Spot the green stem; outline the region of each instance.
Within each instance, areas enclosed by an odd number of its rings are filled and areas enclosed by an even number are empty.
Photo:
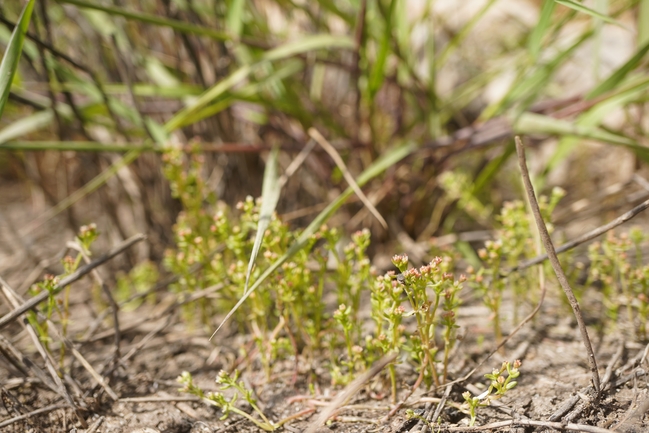
[[[389,372],[391,381],[391,390],[392,404],[396,404],[397,402],[397,387],[396,376],[396,372],[394,364],[390,364],[388,368],[389,368]]]
[[[269,431],[271,432],[276,430],[276,427],[274,425],[264,418],[266,422],[261,422],[252,417],[251,415],[236,407],[231,407],[230,410],[235,413],[246,418],[252,422],[260,428],[265,431]]]

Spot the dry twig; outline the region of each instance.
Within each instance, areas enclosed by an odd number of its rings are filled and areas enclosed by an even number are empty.
[[[321,426],[341,407],[369,381],[385,367],[396,359],[397,353],[394,352],[386,355],[378,361],[367,371],[358,377],[343,390],[323,411],[313,423],[306,429],[305,433],[316,433],[317,429]]]
[[[533,212],[540,235],[545,248],[554,271],[560,284],[566,295],[575,315],[582,336],[582,340],[588,355],[588,363],[591,371],[593,384],[595,391],[599,394],[601,387],[597,365],[593,349],[583,317],[581,313],[579,304],[571,288],[559,261],[550,237],[542,217],[540,210],[531,181],[527,167],[523,145],[519,137],[515,137],[516,149],[523,180],[530,205]]]
[[[308,131],[309,135],[324,149],[334,161],[342,173],[345,179],[358,197],[368,209],[386,230],[388,226],[385,220],[364,193],[362,191],[347,168],[344,162],[336,150],[322,135],[316,128],[310,128]]]
[[[443,431],[450,432],[481,432],[487,430],[499,429],[505,427],[512,426],[510,427],[523,426],[542,427],[560,430],[564,430],[591,433],[612,433],[612,430],[590,425],[568,423],[566,424],[558,422],[541,421],[525,419],[520,419],[516,420],[509,420],[491,423],[482,426],[464,427],[451,427],[443,429]]]
[[[0,318],[0,330],[26,312],[34,308],[50,296],[57,293],[66,286],[80,279],[91,271],[124,251],[136,243],[146,239],[146,236],[142,234],[137,234],[122,242],[106,254],[98,259],[77,269],[75,272],[62,279],[57,286],[53,289],[53,294],[46,290],[40,293],[6,315]]]
[[[28,419],[37,415],[49,412],[60,409],[64,409],[68,407],[67,404],[53,404],[48,406],[35,410],[26,414],[23,414],[0,422],[0,428],[6,427],[19,421]]]

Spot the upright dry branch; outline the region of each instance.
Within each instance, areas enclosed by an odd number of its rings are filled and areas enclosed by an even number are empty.
[[[520,168],[529,202],[543,243],[554,271],[561,286],[566,295],[576,317],[581,334],[583,343],[586,349],[588,356],[588,363],[591,371],[594,390],[599,394],[600,390],[600,382],[597,365],[593,349],[581,311],[577,300],[562,269],[550,237],[540,212],[540,209],[536,198],[527,167],[523,145],[519,137],[515,137],[516,147]]]

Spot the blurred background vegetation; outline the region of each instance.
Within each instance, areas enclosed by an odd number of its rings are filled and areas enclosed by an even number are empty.
[[[524,135],[532,147],[531,163],[540,190],[559,184],[569,193],[557,213],[558,223],[577,222],[579,232],[649,196],[641,175],[647,159],[645,110],[649,80],[645,55],[649,49],[649,0],[596,0],[580,3],[567,0],[428,0],[158,0],[38,0],[36,4],[7,106],[0,120],[0,200],[5,252],[22,251],[3,267],[19,274],[49,256],[40,249],[48,237],[76,233],[80,225],[95,221],[110,245],[137,232],[146,232],[151,241],[126,257],[131,265],[145,259],[160,263],[165,249],[173,244],[172,226],[181,208],[163,175],[161,154],[168,145],[201,156],[200,177],[210,193],[198,200],[233,203],[260,194],[265,162],[272,146],[278,146],[281,173],[310,141],[307,131],[313,127],[322,133],[342,156],[353,175],[359,174],[381,155],[402,144],[413,143],[415,151],[364,187],[367,195],[390,225],[385,230],[355,196],[329,223],[351,232],[369,226],[374,242],[370,252],[379,267],[388,267],[391,254],[406,250],[414,262],[425,262],[434,244],[488,239],[502,201],[521,197],[519,176],[513,158],[513,134]],[[298,228],[307,225],[347,184],[332,158],[317,145],[284,187],[278,207],[279,217]],[[0,4],[0,46],[5,47],[25,2],[13,0]]]

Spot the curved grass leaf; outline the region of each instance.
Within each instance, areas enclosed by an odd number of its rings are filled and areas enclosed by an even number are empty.
[[[46,110],[39,111],[19,119],[11,123],[1,130],[0,131],[0,144],[10,141],[40,129],[50,124],[54,118],[53,112],[50,108]]]
[[[44,151],[48,150],[55,151],[99,152],[103,152],[124,153],[133,150],[153,152],[161,152],[164,150],[156,148],[152,144],[106,142],[84,141],[61,141],[52,140],[48,141],[12,141],[4,142],[0,141],[0,151],[5,150],[30,151]]]
[[[626,62],[609,76],[606,80],[601,83],[586,95],[584,99],[593,99],[607,92],[617,88],[627,75],[640,64],[641,61],[649,50],[649,40],[635,53],[633,57]]]
[[[266,269],[263,273],[230,311],[209,339],[213,338],[225,323],[238,309],[253,292],[276,270],[305,246],[309,240],[331,216],[336,210],[340,208],[347,198],[353,194],[353,189],[349,187],[342,193],[321,212],[302,233],[296,241],[291,246],[287,252]],[[360,186],[364,185],[370,180],[398,162],[416,150],[417,148],[414,143],[410,143],[387,152],[356,178],[356,183]]]
[[[547,63],[539,66],[531,70],[532,72],[528,74],[520,74],[517,80],[513,82],[507,94],[500,100],[486,107],[480,115],[480,120],[485,121],[501,113],[511,106],[516,105],[519,113],[524,111],[530,105],[535,101],[540,92],[544,90],[555,72],[567,61],[569,60],[572,53],[587,40],[592,36],[593,30],[586,30],[575,42],[559,53]]]
[[[513,141],[508,144],[500,155],[490,161],[480,172],[473,184],[472,194],[478,195],[489,182],[497,175],[502,172],[503,165],[508,161],[509,157],[515,153],[515,146]]]
[[[558,119],[543,115],[528,112],[520,115],[514,126],[514,130],[515,134],[531,134],[540,133],[557,135],[562,136],[573,136],[585,139],[590,139],[621,146],[626,147],[633,151],[635,154],[646,162],[649,162],[649,148],[643,146],[639,144],[634,140],[624,136],[612,133],[596,127],[579,125],[569,121]]]
[[[554,0],[544,0],[543,3],[538,23],[530,35],[528,41],[528,51],[531,57],[535,60],[538,58],[543,43],[543,39],[552,22],[551,18],[556,4]]]
[[[480,20],[489,10],[497,0],[488,0],[480,10],[472,16],[470,20],[460,29],[444,48],[437,58],[435,67],[439,70],[446,62],[450,56],[460,45],[472,31],[475,26]]]
[[[104,6],[100,4],[86,2],[81,0],[56,0],[60,3],[70,4],[78,7],[83,8],[101,11],[111,15],[115,15],[123,17],[130,20],[134,20],[149,24],[172,28],[180,32],[206,36],[218,40],[224,41],[232,39],[226,34],[207,27],[199,26],[180,21],[134,11],[129,11],[122,8],[108,6]]]
[[[6,102],[8,99],[12,82],[21,54],[23,44],[28,27],[35,2],[34,0],[29,0],[25,6],[10,39],[0,64],[0,118],[1,118]]]
[[[649,0],[640,0],[638,10],[638,21],[636,27],[638,30],[638,44],[643,45],[649,41]]]
[[[352,39],[347,36],[341,36],[324,34],[313,35],[305,36],[297,40],[286,43],[278,47],[268,51],[263,55],[262,60],[275,61],[314,50],[339,48],[342,49],[354,49],[354,43]]]
[[[280,60],[291,56],[318,49],[345,48],[352,49],[354,46],[352,40],[345,36],[321,35],[316,35],[312,36],[306,36],[301,39],[289,42],[274,49],[267,51],[262,57],[260,61],[252,65],[247,65],[243,66],[205,92],[191,105],[180,111],[165,124],[165,129],[170,132],[184,125],[194,123],[191,118],[194,114],[231,89],[238,84],[244,81],[252,72],[265,65],[266,62]]]
[[[643,75],[636,78],[628,80],[627,84],[623,86],[618,84],[615,92],[608,93],[607,97],[579,116],[573,123],[582,127],[596,127],[603,122],[608,114],[624,106],[641,97],[646,92],[649,87],[649,78]],[[556,150],[548,162],[544,170],[544,175],[550,172],[569,155],[578,144],[579,140],[574,136],[565,136],[560,139]]]
[[[279,199],[281,188],[277,171],[277,161],[279,149],[276,145],[271,151],[265,169],[262,190],[262,200],[257,230],[247,270],[244,291],[244,297],[248,290],[250,277],[254,264],[262,243],[265,232],[271,220],[272,215],[276,208],[277,203]]]
[[[309,136],[317,142],[329,155],[334,161],[348,183],[362,202],[381,224],[386,230],[388,227],[386,221],[359,187],[342,159],[336,150],[324,137],[317,129],[312,127],[308,131]]]
[[[186,118],[185,122],[178,126],[181,127],[198,122],[203,119],[214,115],[221,111],[225,110],[238,100],[246,100],[262,91],[268,84],[274,80],[282,80],[304,69],[304,66],[302,61],[296,59],[293,61],[287,61],[283,67],[279,68],[272,74],[257,82],[251,83],[241,87],[235,91],[225,92],[228,94],[222,96],[219,100],[197,111],[192,115]]]
[[[580,3],[575,2],[570,0],[553,0],[557,3],[572,9],[589,15],[593,17],[628,30],[629,30],[625,25],[618,21],[612,18],[593,9],[587,7]]]
[[[390,43],[392,36],[392,19],[397,1],[395,0],[391,0],[389,7],[385,14],[385,20],[384,22],[385,28],[381,37],[380,43],[375,63],[373,65],[369,76],[368,87],[370,97],[372,100],[382,85],[385,77],[385,67],[389,52]]]

